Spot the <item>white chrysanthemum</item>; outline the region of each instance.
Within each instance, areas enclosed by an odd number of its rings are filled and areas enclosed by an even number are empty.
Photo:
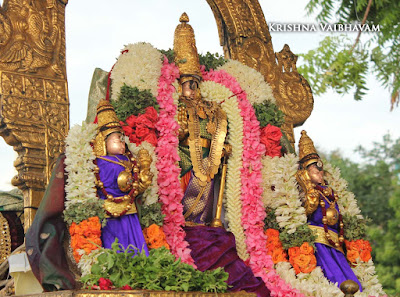
[[[153,174],[152,183],[145,191],[143,194],[144,202],[145,205],[149,205],[157,202],[159,197],[158,196],[158,186],[157,181],[158,175],[158,171],[155,164],[157,163],[157,157],[155,153],[155,149],[153,145],[145,141],[144,141],[138,146],[135,144],[130,142],[128,137],[125,137],[125,141],[128,145],[129,150],[135,155],[137,155],[140,149],[144,149],[148,151],[152,161],[150,165],[150,172]]]
[[[275,213],[277,221],[280,227],[284,229],[289,233],[294,233],[298,227],[306,224],[307,220],[305,213],[305,210],[302,204],[297,187],[297,182],[295,176],[298,165],[297,166],[298,158],[293,154],[289,154],[280,158],[273,158],[266,156],[263,159],[263,176],[264,184],[263,201],[265,206],[275,209]]]
[[[235,78],[247,95],[247,99],[249,100],[252,105],[261,103],[265,101],[276,103],[276,101],[273,95],[272,89],[268,83],[265,80],[262,74],[254,69],[235,60],[229,60],[228,62],[217,68],[225,71]]]
[[[68,174],[68,176],[65,187],[66,197],[66,203],[65,205],[67,209],[74,203],[83,203],[89,199],[97,199],[96,194],[95,183],[96,179],[93,170],[95,166],[93,163],[95,157],[89,142],[95,137],[97,129],[97,125],[84,123],[83,121],[82,126],[76,125],[71,128],[66,139],[66,149],[65,170]]]
[[[241,224],[241,216],[242,206],[240,198],[241,194],[241,183],[240,170],[242,167],[243,141],[243,120],[241,116],[236,96],[228,89],[222,85],[212,81],[203,81],[200,86],[202,98],[208,101],[214,101],[219,103],[223,102],[221,105],[222,109],[226,112],[229,126],[229,135],[228,141],[232,147],[232,153],[228,160],[228,168],[226,180],[226,189],[225,193],[226,197],[225,201],[226,211],[225,217],[228,222],[229,229],[234,235],[238,254],[241,259],[246,260],[249,256],[246,250],[245,236],[243,228]]]
[[[132,87],[136,87],[140,90],[150,90],[154,97],[157,97],[158,93],[157,91],[159,78],[161,74],[162,62],[162,54],[149,43],[137,43],[133,44],[130,44],[124,47],[123,51],[124,53],[120,55],[111,73],[112,84],[111,85],[111,100],[118,100],[121,87],[125,84]]]
[[[79,261],[77,265],[81,272],[81,277],[83,277],[91,273],[91,269],[92,265],[98,263],[98,257],[102,254],[103,254],[105,249],[101,248],[100,249],[92,250],[90,254],[86,254],[86,253],[83,249],[81,253],[78,249],[78,251],[82,256]],[[105,267],[104,265],[103,270]]]
[[[367,262],[363,262],[357,259],[357,263],[355,267],[351,267],[359,280],[363,288],[363,292],[355,294],[356,297],[367,296],[381,296],[386,295],[377,277],[373,261],[371,259]]]
[[[348,191],[347,190],[348,183],[344,179],[340,177],[340,169],[333,167],[330,163],[325,163],[324,168],[327,173],[325,176],[329,184],[334,190],[339,197],[338,202],[339,207],[342,214],[347,214],[351,216],[357,216],[361,218],[361,212],[357,204],[357,202],[353,193]]]
[[[308,296],[322,297],[329,296],[343,297],[344,295],[336,285],[328,281],[325,277],[320,267],[315,268],[312,272],[308,274],[300,273],[296,276],[294,270],[288,262],[280,262],[275,265],[276,270],[283,280],[284,280],[305,295]]]

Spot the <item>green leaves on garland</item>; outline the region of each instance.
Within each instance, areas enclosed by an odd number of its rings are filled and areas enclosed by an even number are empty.
[[[121,87],[119,99],[116,101],[111,101],[116,113],[118,118],[123,121],[132,114],[136,116],[144,113],[147,107],[152,106],[158,111],[159,108],[156,99],[149,90],[140,91],[137,87],[132,87],[125,84]]]
[[[140,215],[141,215],[140,221],[142,228],[146,228],[153,224],[160,226],[164,225],[163,224],[163,220],[165,216],[161,212],[161,203],[155,203],[148,205],[144,205],[141,207],[141,211]]]
[[[256,116],[259,122],[260,122],[260,126],[261,128],[266,126],[270,124],[277,127],[281,127],[284,122],[284,113],[280,110],[278,108],[275,104],[267,101],[262,102],[264,103],[258,104],[254,104],[253,106],[255,110]]]
[[[228,278],[228,273],[221,268],[204,272],[194,269],[191,265],[183,263],[179,260],[175,260],[175,256],[171,254],[169,250],[162,248],[150,250],[150,254],[148,258],[144,252],[131,257],[137,250],[131,246],[124,250],[116,240],[112,245],[112,249],[104,249],[97,259],[97,263],[93,264],[91,269],[91,273],[86,275],[81,278],[81,282],[86,286],[90,287],[97,284],[100,278],[105,278],[110,279],[114,288],[118,289],[128,285],[133,289],[161,290],[170,291],[182,291],[225,292],[228,286],[225,282]]]
[[[205,66],[205,70],[208,71],[211,69],[215,69],[220,66],[224,65],[227,61],[225,58],[217,53],[211,54],[213,53],[208,52],[204,55],[205,54],[199,54],[199,58],[200,64]],[[171,48],[167,50],[159,50],[161,53],[167,57],[169,62],[173,62],[174,60],[174,52]]]
[[[106,222],[105,219],[105,214],[103,206],[105,200],[97,199],[88,199],[83,203],[78,203],[70,204],[68,208],[63,211],[64,221],[70,226],[74,221],[77,225],[84,220],[89,219],[87,218],[98,216],[104,227]]]
[[[282,243],[284,249],[288,249],[291,247],[300,247],[304,242],[308,242],[309,244],[315,248],[314,243],[316,239],[316,237],[313,232],[308,226],[309,225],[302,225],[297,228],[295,233],[291,233],[291,234],[286,231],[284,231],[280,232],[280,236],[279,237]]]
[[[365,239],[366,237],[366,225],[370,220],[371,219],[361,218],[356,217],[358,216],[343,215],[343,222],[345,227],[344,230],[344,236],[346,240],[352,241],[360,239]]]

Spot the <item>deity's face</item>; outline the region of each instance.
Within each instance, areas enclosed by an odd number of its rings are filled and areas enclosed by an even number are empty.
[[[125,152],[125,143],[122,134],[117,132],[114,132],[108,136],[106,140],[106,144],[107,154],[109,155],[113,155],[124,154]]]
[[[314,184],[323,184],[324,182],[324,172],[322,167],[318,167],[316,163],[314,163],[307,167],[307,170],[311,180]]]
[[[198,83],[194,80],[190,80],[185,82],[182,84],[182,95],[187,98],[192,99],[194,99],[195,98],[198,87]]]

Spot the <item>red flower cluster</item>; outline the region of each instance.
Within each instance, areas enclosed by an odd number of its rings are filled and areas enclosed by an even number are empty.
[[[289,248],[289,260],[294,269],[296,274],[301,273],[309,273],[313,271],[316,267],[317,262],[314,253],[314,249],[308,242],[304,242],[300,247],[293,247]]]
[[[345,240],[345,243],[347,251],[347,258],[351,264],[356,264],[356,261],[359,257],[359,259],[364,262],[368,262],[371,258],[371,254],[372,250],[370,243],[366,240],[358,239],[360,240],[350,241]]]
[[[279,238],[279,231],[274,229],[266,229],[265,233],[267,237],[267,242],[266,246],[267,250],[267,254],[271,256],[274,263],[275,264],[279,263],[280,262],[288,262],[287,258],[287,254],[285,250],[284,250],[281,242]]]
[[[98,282],[99,284],[100,290],[112,290],[113,286],[112,281],[109,279],[108,279],[101,277]]]
[[[157,144],[157,137],[156,132],[155,125],[158,119],[158,115],[154,107],[150,106],[145,109],[145,113],[137,116],[133,115],[129,116],[126,120],[126,122],[121,122],[122,127],[125,133],[125,135],[129,137],[130,142],[134,143],[138,145],[143,141],[146,141],[150,143],[154,146],[158,145]]]
[[[276,157],[274,156],[280,157],[281,155],[281,151],[280,140],[282,136],[282,132],[281,131],[278,127],[268,124],[268,125],[261,129],[260,142],[264,144],[266,148],[265,156],[266,155],[270,156],[272,157]]]

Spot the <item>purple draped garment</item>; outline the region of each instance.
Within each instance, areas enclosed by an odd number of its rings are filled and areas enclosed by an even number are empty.
[[[319,243],[315,243],[316,249],[315,255],[317,260],[317,265],[321,267],[326,278],[333,283],[337,283],[338,287],[344,280],[352,280],[358,283],[361,292],[362,288],[360,283],[350,266],[344,254],[332,247]],[[323,218],[321,205],[316,210],[308,219],[309,224],[311,225],[323,227],[322,218]],[[328,228],[338,234],[339,226],[339,222],[334,225],[330,226],[328,224]],[[339,209],[337,203],[335,207],[339,214]],[[326,205],[329,205],[328,201],[324,198]]]
[[[265,297],[270,296],[270,292],[261,278],[255,277],[251,269],[237,256],[236,245],[234,235],[223,228],[219,228],[199,225],[197,226],[186,226],[184,229],[186,233],[185,239],[190,245],[192,257],[199,270],[203,271],[208,270],[212,270],[222,266],[229,275],[227,282],[231,287],[227,290],[234,292],[243,290],[256,293],[258,297]],[[209,183],[205,191],[198,204],[194,207],[197,194],[199,193],[200,188],[196,181],[192,175],[182,200],[184,207],[184,214],[189,209],[193,207],[194,211],[186,220],[194,223],[210,224],[212,219],[212,213],[214,182]]]
[[[117,218],[108,218],[106,226],[102,228],[102,233],[101,237],[104,248],[111,248],[111,245],[117,237],[119,242],[126,248],[130,244],[139,249],[139,251],[144,251],[148,257],[148,250],[137,214],[127,214]],[[100,180],[102,181],[107,192],[115,197],[120,197],[126,195],[128,192],[123,192],[118,188],[117,180],[119,173],[125,169],[123,166],[97,158],[97,165],[99,169]],[[128,157],[121,155],[117,155],[117,157],[113,156],[103,156],[105,158],[118,162],[118,160],[128,160]],[[106,198],[102,192],[98,191],[99,197],[104,200]]]

